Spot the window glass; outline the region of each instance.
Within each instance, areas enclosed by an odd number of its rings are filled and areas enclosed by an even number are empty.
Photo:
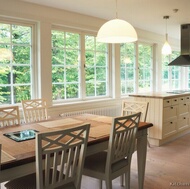
[[[120,60],[121,84],[121,95],[124,95],[129,93],[133,93],[135,90],[135,63],[136,59],[135,50],[135,44],[133,43],[124,43],[126,44],[121,44],[120,49]]]
[[[80,35],[76,33],[72,33],[68,32],[52,30],[52,86],[53,100],[64,99],[70,99],[79,98],[80,96],[79,89],[80,91],[80,76],[79,78],[80,72],[80,67],[79,69],[80,63]]]
[[[179,89],[180,87],[181,80],[180,77],[180,73],[181,67],[179,66],[173,66],[171,67],[171,71],[172,75],[171,78],[172,86],[171,84],[172,88],[173,89]],[[179,52],[173,51],[171,55],[171,61],[175,59],[179,56]]]
[[[1,92],[0,99],[0,104],[14,104],[22,101],[20,100],[31,99],[32,84],[31,77],[31,63],[32,41],[32,27],[28,26],[23,26],[15,24],[0,23],[0,94]]]
[[[80,99],[102,97],[108,96],[108,74],[108,45],[104,43],[98,43],[94,36],[62,31],[52,30],[52,84],[53,100],[63,100]],[[81,57],[85,57],[83,66],[82,67]],[[85,44],[82,47],[81,44]],[[80,49],[84,49],[83,51]]]
[[[152,91],[152,76],[153,72],[152,67],[153,64],[152,45],[149,45],[141,43],[137,45],[136,43],[127,43],[125,44],[121,44],[120,47],[120,62],[121,82],[121,95],[126,95],[135,92],[141,92]],[[138,58],[136,61],[136,52],[138,52]]]
[[[172,90],[174,89],[178,89],[180,88],[181,78],[180,80],[181,67],[177,66],[168,66],[168,65],[170,62],[178,57],[180,53],[177,51],[172,51],[172,54],[170,55],[162,55],[162,91]]]
[[[86,93],[86,97],[90,97],[107,96],[108,94],[108,45],[104,43],[101,43],[97,42],[95,37],[93,36],[86,35],[85,38],[85,75]]]
[[[139,82],[138,87],[138,91],[140,92],[144,92],[151,91],[152,89],[152,66],[153,62],[152,53],[152,46],[144,44],[139,44],[138,47],[138,80]]]

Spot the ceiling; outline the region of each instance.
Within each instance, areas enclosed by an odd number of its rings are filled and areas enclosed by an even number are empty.
[[[123,19],[127,21],[132,24],[136,28],[137,28],[153,32],[164,35],[166,32],[166,20],[162,17],[167,15],[170,16],[167,22],[167,26],[168,36],[173,38],[180,39],[180,25],[190,23],[190,18],[189,14],[190,8],[190,0],[96,0],[95,1],[89,0],[22,0],[22,1],[39,4],[51,7],[62,9],[79,13],[92,16],[109,20],[116,17],[116,1],[117,1],[117,6],[118,18]],[[176,8],[179,11],[175,11]]]

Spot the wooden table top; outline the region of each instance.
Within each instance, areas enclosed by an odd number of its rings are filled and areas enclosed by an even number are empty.
[[[16,166],[35,161],[35,139],[25,141],[21,142],[17,142],[4,136],[3,134],[6,133],[24,130],[30,129],[34,129],[40,132],[44,132],[54,130],[58,130],[76,126],[86,123],[91,123],[89,138],[88,145],[96,144],[109,139],[109,134],[111,126],[112,121],[112,117],[94,115],[90,114],[84,114],[79,116],[71,117],[64,117],[57,119],[53,119],[41,122],[30,124],[26,124],[18,126],[12,126],[0,128],[0,142],[2,145],[2,149],[4,153],[2,153],[3,159],[1,167],[2,169],[6,169],[11,167]],[[151,123],[140,122],[139,126],[139,130],[145,129],[154,125]]]

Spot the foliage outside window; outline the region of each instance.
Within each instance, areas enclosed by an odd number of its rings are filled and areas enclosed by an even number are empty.
[[[53,30],[52,33],[52,82],[53,100],[61,99],[65,99],[78,98],[80,97],[79,88],[80,90],[80,67],[79,69],[80,63],[80,38],[79,34],[65,32]]]
[[[96,38],[94,36],[90,36],[86,35],[85,38],[85,58],[86,56],[85,63],[85,71],[86,91],[86,96],[89,97],[93,97],[104,96],[108,95],[108,49],[106,44],[102,43],[96,42]]]
[[[152,47],[151,45],[143,44],[141,43],[137,45],[136,43],[127,43],[125,44],[121,44],[120,49],[120,58],[121,64],[120,68],[121,72],[121,94],[124,95],[129,94],[135,92],[140,92],[151,91],[152,89],[152,66],[153,62],[152,53]],[[137,55],[136,48],[136,44],[137,46],[138,56],[138,60],[136,60],[136,53]],[[138,71],[134,68],[138,67]]]
[[[171,55],[162,55],[162,90],[165,91],[169,90],[178,89],[180,88],[180,84],[181,80],[180,77],[181,67],[177,66],[168,66],[168,65],[171,61],[175,59],[179,56],[179,52],[177,51],[173,51]]]
[[[31,54],[32,28],[29,26],[25,26],[14,24],[0,23],[0,104],[13,104],[21,102],[21,100],[30,99],[31,97]]]
[[[136,59],[135,50],[135,44],[133,43],[124,43],[126,44],[121,44],[120,49],[120,60],[121,78],[121,95],[124,95],[129,93],[133,93],[135,90],[135,63]]]
[[[138,47],[138,81],[139,79],[138,90],[140,92],[147,92],[152,90],[152,66],[153,62],[152,51],[152,46],[150,45],[143,44],[139,44]]]
[[[82,99],[92,97],[100,97],[108,95],[108,48],[106,44],[96,42],[96,38],[94,36],[86,35],[82,37],[82,34],[75,33],[55,30],[52,30],[52,86],[53,100],[60,100]],[[85,57],[85,61],[82,65],[81,57]],[[84,46],[80,45],[84,43]],[[84,49],[83,51],[80,49]]]

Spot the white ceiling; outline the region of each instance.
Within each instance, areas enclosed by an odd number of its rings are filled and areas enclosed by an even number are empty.
[[[167,21],[167,29],[169,37],[180,39],[180,25],[190,23],[190,0],[117,0],[118,7],[117,12],[118,10],[118,18],[123,19],[127,21],[132,24],[135,28],[139,28],[145,30],[150,31],[164,35],[166,31],[166,20],[163,19],[163,16],[167,15],[171,17]],[[116,10],[116,0],[22,0],[22,1],[34,3],[48,6],[61,9],[67,10],[92,16],[109,20],[115,18]],[[174,9],[178,9],[178,12],[175,12]]]

